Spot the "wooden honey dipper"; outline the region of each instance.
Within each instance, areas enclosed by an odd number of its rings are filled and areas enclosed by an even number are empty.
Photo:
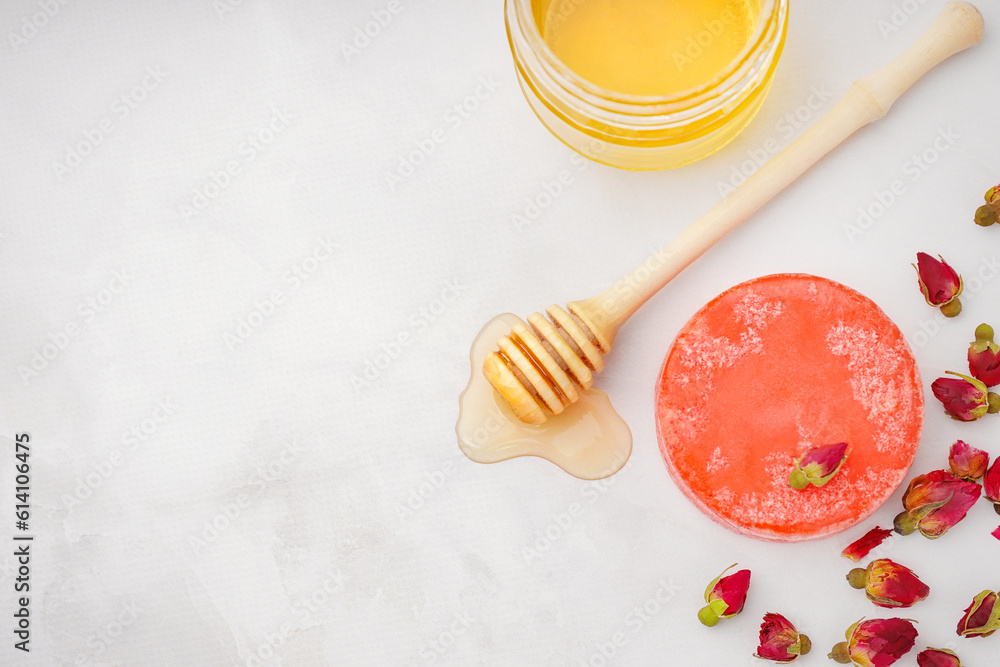
[[[482,372],[522,422],[539,425],[578,400],[581,391],[589,389],[622,324],[675,276],[857,130],[885,116],[894,101],[933,67],[955,54],[981,42],[985,23],[979,10],[968,2],[949,2],[933,25],[910,49],[879,71],[855,83],[845,97],[823,118],[653,256],[653,269],[647,269],[648,259],[624,280],[632,288],[623,295],[616,285],[588,300],[570,302],[565,310],[555,305],[546,309],[550,321],[537,312],[514,326],[484,361]]]

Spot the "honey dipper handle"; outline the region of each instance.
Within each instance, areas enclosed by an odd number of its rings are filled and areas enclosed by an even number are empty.
[[[984,25],[982,15],[976,7],[966,2],[949,2],[931,28],[908,50],[881,70],[855,83],[845,97],[823,118],[669,243],[651,256],[627,277],[602,293],[588,300],[570,303],[569,309],[588,325],[603,348],[609,348],[620,326],[644,303],[674,277],[729,232],[749,217],[827,154],[859,129],[885,116],[896,99],[928,71],[952,55],[979,43],[983,37]]]

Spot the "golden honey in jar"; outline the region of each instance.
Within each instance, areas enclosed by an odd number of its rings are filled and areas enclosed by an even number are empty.
[[[710,154],[735,137],[755,115],[771,83],[787,30],[787,0],[506,0],[507,27],[520,83],[531,108],[557,138],[587,157],[614,166],[631,169],[661,169],[679,166]]]

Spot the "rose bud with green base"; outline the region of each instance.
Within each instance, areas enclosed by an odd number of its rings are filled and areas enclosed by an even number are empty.
[[[850,664],[860,667],[885,667],[892,664],[913,648],[917,634],[912,622],[906,619],[892,618],[884,619],[861,620],[850,627],[846,633],[847,641],[835,645],[828,657],[841,664]]]
[[[847,575],[847,579],[851,586],[857,589],[864,589],[868,598],[877,606],[885,608],[909,607],[926,598],[929,593],[929,587],[925,584],[908,568],[888,559],[878,559],[869,564],[867,568],[856,568]]]
[[[971,375],[983,382],[988,388],[1000,384],[1000,347],[993,341],[994,329],[985,323],[978,326],[975,332],[975,341],[971,343],[968,353],[968,358]]]
[[[927,303],[932,306],[940,308],[941,312],[947,317],[956,317],[961,311],[961,303],[958,298],[964,287],[961,276],[939,256],[938,260],[922,252],[917,255],[918,263],[912,266],[917,270],[919,286]]]
[[[705,625],[709,627],[715,626],[720,619],[729,618],[740,613],[745,605],[751,574],[749,570],[744,569],[727,576],[724,574],[737,565],[735,564],[728,568],[718,577],[710,583],[705,592],[705,600],[708,604],[699,611],[698,618]]]
[[[928,648],[918,654],[917,659],[918,667],[962,667],[961,662],[957,655],[953,652],[947,649]]]
[[[841,442],[817,447],[810,449],[794,461],[794,468],[789,477],[789,485],[798,490],[802,490],[811,485],[821,487],[831,480],[840,470],[846,461],[849,453],[849,445],[845,442]]]
[[[798,632],[793,624],[780,614],[767,613],[764,617],[759,634],[759,645],[755,657],[770,660],[781,663],[787,663],[795,660],[801,655],[807,654],[811,649],[811,642],[807,636]]]
[[[977,379],[949,371],[945,372],[951,375],[955,374],[956,378],[938,378],[932,384],[932,391],[937,399],[941,401],[947,413],[954,419],[961,421],[974,421],[989,413],[995,413],[1000,411],[1000,395],[989,391],[985,384]]]
[[[935,539],[943,535],[966,516],[967,512],[978,499],[982,490],[978,483],[962,481],[947,471],[939,470],[914,478],[909,484],[902,498],[904,509],[894,520],[894,529],[899,534],[908,535],[917,530],[928,539]]]
[[[998,596],[996,592],[985,590],[976,596],[965,612],[957,627],[957,634],[966,637],[988,637],[1000,628],[1000,605],[997,604]]]
[[[1000,184],[987,191],[985,197],[986,204],[977,209],[974,219],[977,225],[987,227],[1000,221]]]

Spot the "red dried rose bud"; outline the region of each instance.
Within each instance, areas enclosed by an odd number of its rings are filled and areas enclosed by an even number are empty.
[[[878,559],[869,564],[867,568],[856,568],[847,575],[847,579],[851,586],[858,589],[865,589],[867,597],[877,606],[885,608],[909,607],[926,598],[929,593],[929,587],[925,584],[908,568],[887,559]]]
[[[914,646],[917,632],[911,620],[897,618],[883,619],[861,620],[850,627],[846,633],[847,641],[835,645],[828,657],[841,664],[852,664],[858,667],[886,667],[894,663]]]
[[[883,529],[876,527],[868,532],[861,538],[851,544],[842,551],[841,555],[855,562],[859,561],[867,555],[894,532],[888,529]]]
[[[1000,346],[993,341],[994,331],[992,327],[985,323],[978,326],[975,332],[975,341],[971,343],[968,353],[968,358],[971,375],[983,382],[988,388],[1000,384]]]
[[[807,636],[798,632],[793,624],[780,614],[767,613],[764,617],[759,634],[759,646],[754,657],[785,663],[794,661],[801,655],[807,654],[811,649],[811,642]]]
[[[846,462],[849,452],[849,444],[844,442],[812,448],[794,461],[794,469],[789,477],[789,485],[801,491],[811,484],[818,487],[823,486],[833,478]]]
[[[938,378],[932,384],[932,390],[934,394],[942,403],[947,413],[953,418],[960,421],[975,421],[988,413],[994,413],[1000,411],[1000,396],[987,390],[986,384],[977,379],[948,371],[948,374],[957,376],[954,378]]]
[[[967,512],[980,496],[981,488],[977,483],[960,480],[948,471],[940,470],[913,478],[903,496],[904,511],[895,517],[894,528],[897,533],[907,535],[917,530],[928,539],[934,539],[943,535],[966,516]]]
[[[953,652],[947,649],[928,648],[917,655],[917,662],[919,667],[962,667],[961,662],[957,655]]]
[[[957,627],[957,633],[962,636],[969,637],[987,637],[1000,628],[1000,607],[997,603],[997,593],[985,590],[976,596],[965,612]]]
[[[953,475],[968,481],[975,481],[983,477],[989,464],[989,454],[982,450],[972,447],[963,441],[958,440],[951,446],[949,454],[949,462]]]
[[[705,600],[708,604],[699,611],[698,618],[705,625],[711,627],[717,624],[720,619],[732,617],[740,613],[744,607],[749,586],[751,573],[746,569],[738,571],[731,575],[725,576],[726,572],[736,566],[735,564],[728,568],[718,577],[710,583],[705,592]]]
[[[914,267],[918,273],[918,282],[927,303],[932,306],[939,307],[946,317],[953,317],[961,313],[961,303],[958,299],[964,288],[961,276],[939,256],[939,261],[929,255],[921,252],[917,254],[918,262]]]
[[[996,458],[983,477],[983,487],[984,497],[991,502],[994,503],[994,507],[998,514],[1000,514],[1000,458]]]
[[[999,185],[988,190],[985,196],[986,204],[980,207],[976,212],[975,217],[975,221],[978,225],[986,227],[1000,221],[1000,185]]]

